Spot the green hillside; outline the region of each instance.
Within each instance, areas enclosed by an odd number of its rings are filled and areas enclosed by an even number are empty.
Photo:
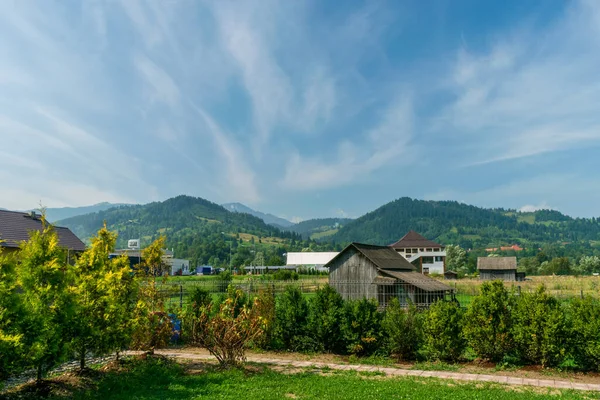
[[[231,251],[233,265],[250,265],[256,253],[263,253],[265,264],[271,265],[284,263],[282,254],[289,249],[299,249],[310,244],[302,242],[299,234],[292,232],[284,232],[266,223],[259,218],[245,213],[230,212],[221,206],[206,200],[183,195],[161,202],[156,202],[143,205],[124,206],[61,220],[56,225],[69,227],[76,235],[85,240],[92,236],[106,220],[109,229],[119,233],[118,247],[125,247],[128,239],[141,237],[143,247],[162,234],[166,235],[168,248],[174,248],[176,257],[187,258],[200,264],[218,264],[228,263]]]
[[[301,235],[305,238],[319,239],[323,239],[333,235],[342,227],[351,221],[353,219],[343,218],[321,218],[317,219],[312,219],[300,222],[286,229],[288,229]]]
[[[397,240],[410,230],[415,230],[428,238],[436,240],[443,244],[458,244],[465,248],[476,249],[517,243],[525,246],[573,243],[584,243],[588,245],[592,242],[600,240],[600,224],[598,219],[572,218],[552,210],[542,210],[530,213],[522,213],[514,210],[494,209],[486,209],[451,201],[429,201],[400,198],[385,205],[347,224],[329,239],[339,243],[355,241],[377,244],[390,244]]]

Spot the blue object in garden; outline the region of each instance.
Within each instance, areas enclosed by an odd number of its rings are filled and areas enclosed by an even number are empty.
[[[180,338],[181,332],[181,320],[177,318],[178,317],[174,314],[172,313],[168,314],[172,325],[172,332],[171,341],[174,342],[178,342]]]

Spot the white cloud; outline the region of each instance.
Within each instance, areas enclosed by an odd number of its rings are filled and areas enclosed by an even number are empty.
[[[550,206],[545,202],[540,203],[542,204],[534,205],[525,205],[519,208],[520,213],[521,212],[534,212],[540,210],[550,210],[554,209],[554,208]]]
[[[453,73],[447,82],[456,99],[444,108],[440,118],[435,121],[437,131],[453,132],[452,140],[460,141],[476,148],[468,164],[479,164],[525,157],[600,143],[600,120],[598,112],[600,105],[600,79],[597,72],[600,61],[600,38],[596,22],[593,18],[598,9],[597,2],[577,2],[569,9],[566,17],[542,32],[522,29],[496,39],[489,50],[474,52],[464,48],[459,51]]]
[[[411,102],[406,98],[400,98],[386,110],[379,124],[364,134],[362,143],[355,143],[349,140],[342,142],[325,157],[327,161],[322,159],[302,157],[296,153],[287,164],[285,176],[281,184],[285,189],[300,190],[308,190],[341,186],[365,177],[385,166],[401,164],[413,160],[414,154],[410,154],[409,148],[413,133],[413,112]]]
[[[256,203],[261,199],[258,191],[254,172],[245,161],[243,152],[236,143],[225,134],[214,120],[206,111],[195,105],[192,105],[202,119],[212,137],[215,147],[218,152],[225,167],[225,175],[219,182],[219,187],[223,193],[224,198],[234,199],[252,204]]]
[[[151,103],[155,100],[162,101],[173,107],[177,106],[180,96],[180,92],[178,87],[169,74],[166,72],[146,56],[139,53],[134,59],[134,64],[141,74],[150,88],[152,93],[149,96]]]

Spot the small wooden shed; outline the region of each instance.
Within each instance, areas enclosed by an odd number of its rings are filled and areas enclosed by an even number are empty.
[[[516,257],[478,257],[477,266],[481,280],[492,280],[517,281],[517,262]]]
[[[437,280],[421,274],[415,271],[415,267],[393,249],[387,246],[378,246],[356,243],[351,243],[325,266],[329,268],[329,284],[339,292],[344,299],[377,299],[380,306],[384,307],[394,298],[398,298],[401,304],[405,305],[412,303],[420,307],[424,307],[453,293],[453,288]]]
[[[458,277],[458,273],[454,271],[448,270],[444,272],[444,278],[447,280],[456,280]]]

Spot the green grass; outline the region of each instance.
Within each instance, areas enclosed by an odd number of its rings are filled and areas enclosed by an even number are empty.
[[[319,239],[325,237],[331,236],[338,232],[338,229],[331,229],[321,232],[316,232],[311,234],[310,237],[310,238],[314,240]]]
[[[385,378],[379,374],[361,374],[354,372],[311,370],[302,373],[290,374],[277,373],[262,367],[255,367],[251,370],[234,370],[222,371],[214,369],[187,374],[181,366],[163,361],[142,362],[138,361],[130,364],[128,372],[109,373],[102,378],[96,387],[57,398],[90,399],[143,399],[147,400],[162,399],[178,400],[183,399],[281,399],[289,398],[310,399],[416,399],[497,399],[501,400],[518,399],[582,399],[599,398],[597,394],[568,391],[560,392],[550,396],[546,390],[536,392],[527,387],[518,387],[516,391],[509,387],[482,383],[473,384],[433,379],[403,378]]]

